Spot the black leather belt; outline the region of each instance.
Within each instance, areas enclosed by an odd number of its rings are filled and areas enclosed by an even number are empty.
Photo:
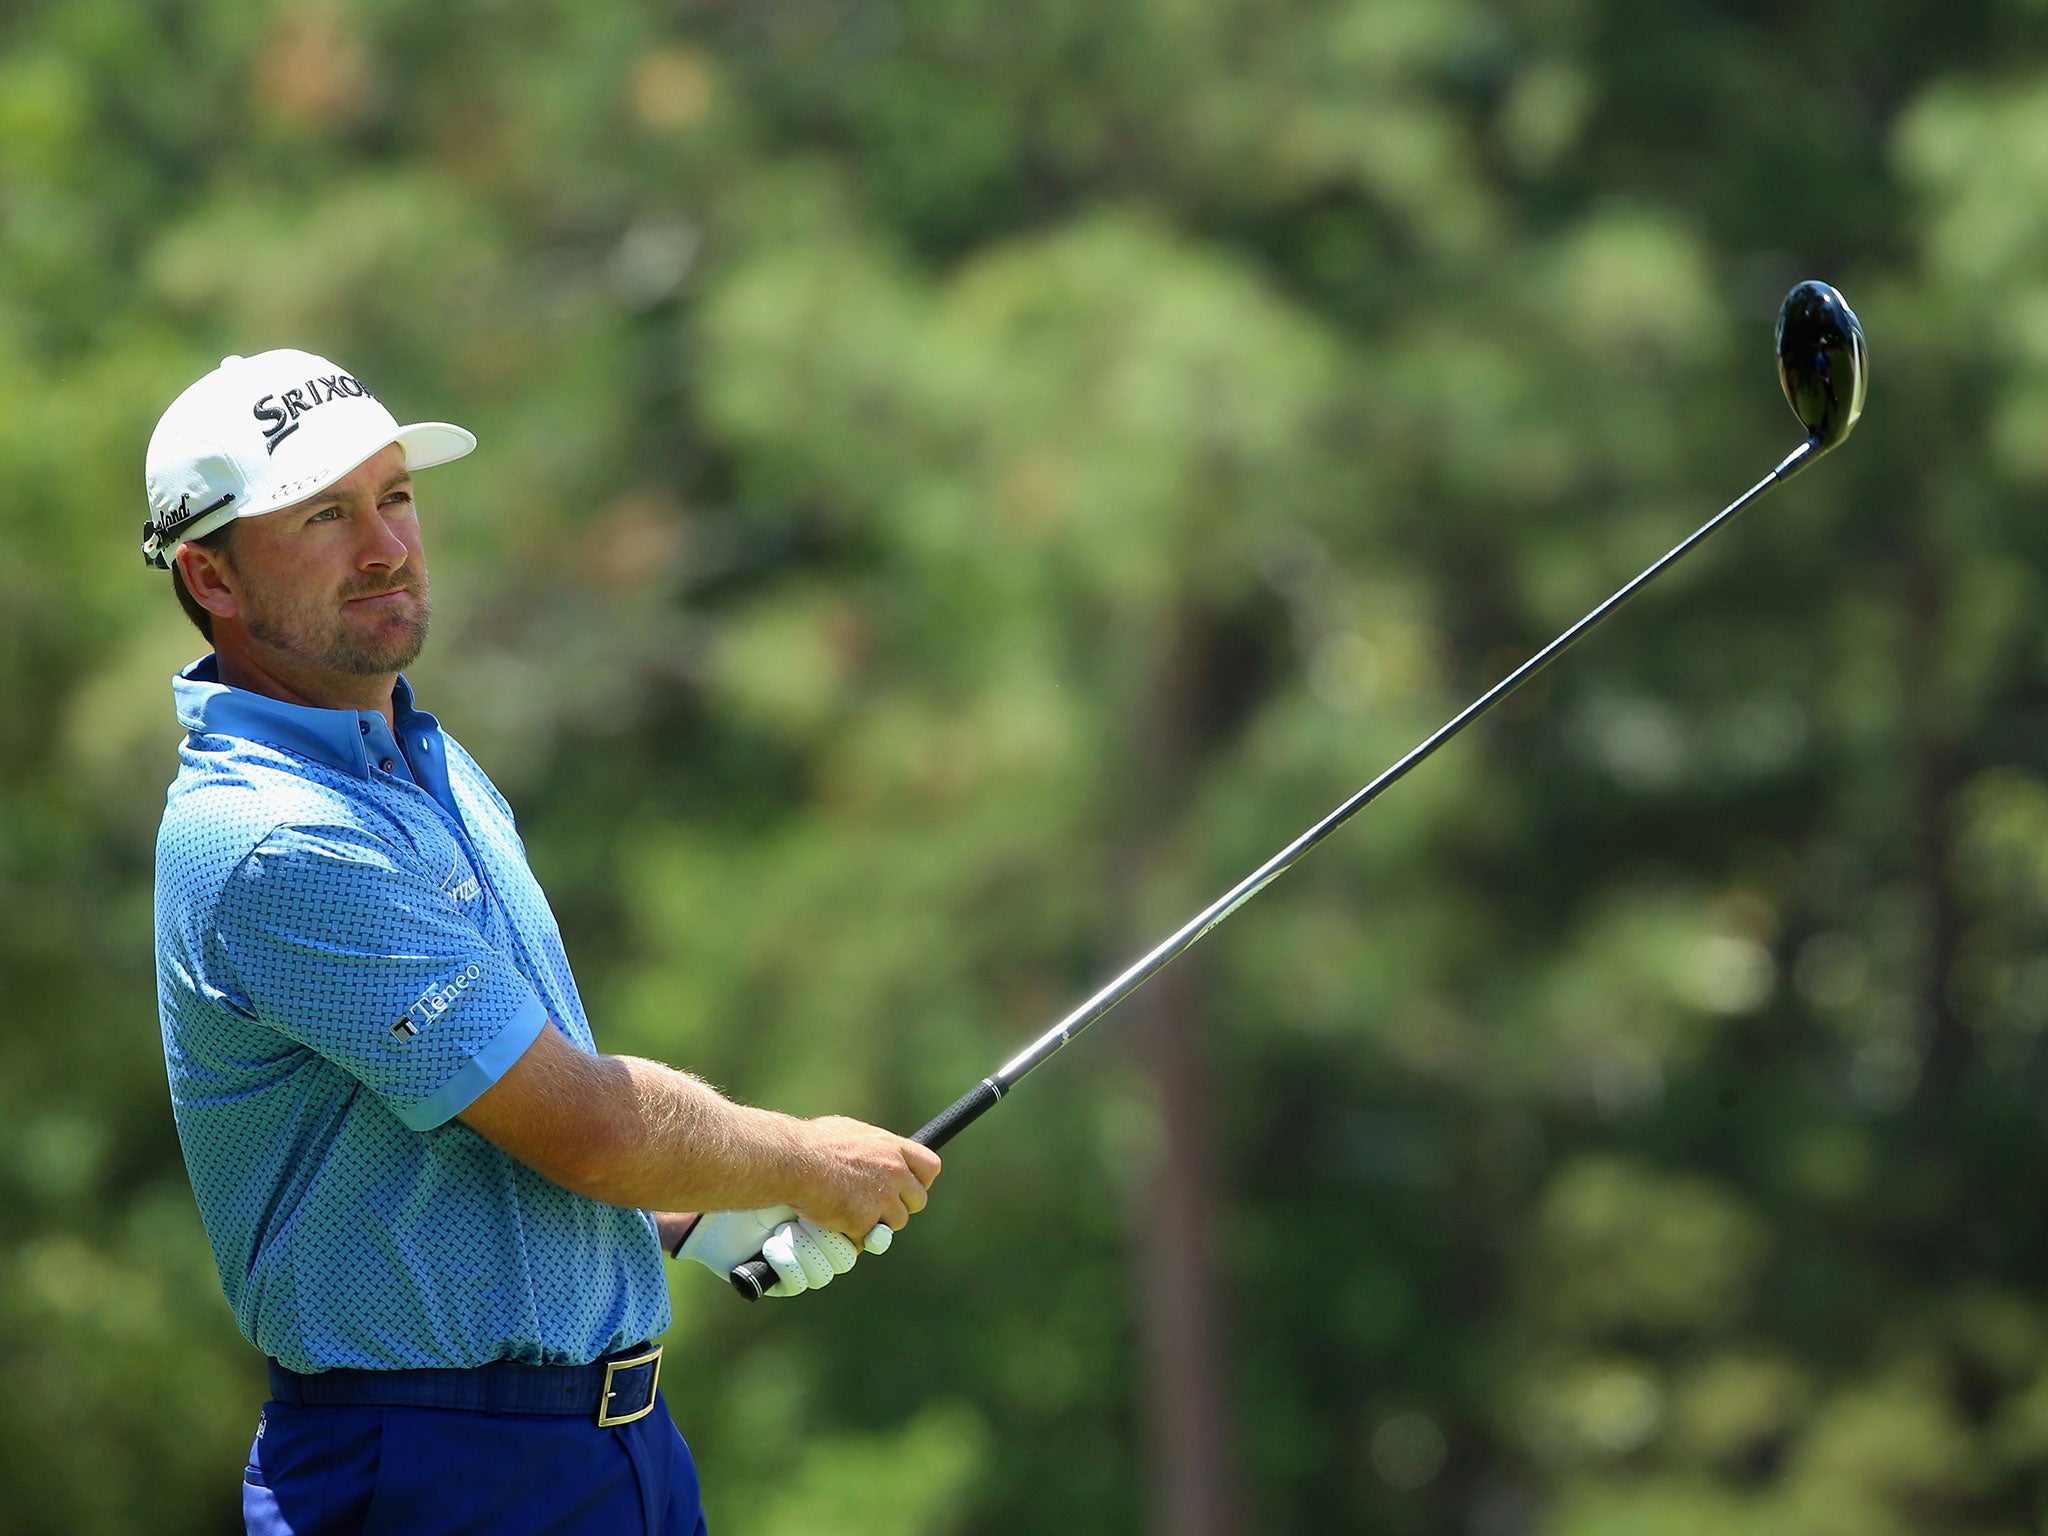
[[[450,1408],[494,1414],[534,1416],[594,1416],[596,1424],[606,1427],[633,1422],[651,1412],[655,1405],[662,1347],[646,1343],[582,1366],[542,1366],[504,1360],[469,1369],[372,1370],[337,1369],[303,1375],[270,1360],[270,1393],[275,1400],[294,1405],[327,1405]]]

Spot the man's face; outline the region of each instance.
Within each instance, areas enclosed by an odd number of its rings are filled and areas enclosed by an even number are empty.
[[[394,673],[413,663],[425,643],[430,619],[429,583],[403,449],[393,444],[319,495],[286,508],[242,521],[236,528],[225,578],[235,590],[237,618],[269,667],[362,677]]]

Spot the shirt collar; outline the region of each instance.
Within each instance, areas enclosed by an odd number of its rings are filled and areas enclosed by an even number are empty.
[[[367,740],[391,741],[391,734],[380,712],[325,709],[295,704],[220,683],[217,657],[211,653],[181,670],[173,680],[178,721],[191,733],[248,739],[279,747],[361,778],[371,776]],[[401,675],[396,680],[393,703],[400,736],[409,739],[438,732],[438,721],[415,707],[411,684]]]

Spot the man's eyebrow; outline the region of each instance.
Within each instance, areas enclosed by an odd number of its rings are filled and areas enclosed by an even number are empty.
[[[294,510],[310,515],[323,509],[342,505],[348,498],[330,488],[296,505]],[[379,499],[400,486],[410,484],[412,477],[409,469],[402,471],[384,483],[377,493]]]

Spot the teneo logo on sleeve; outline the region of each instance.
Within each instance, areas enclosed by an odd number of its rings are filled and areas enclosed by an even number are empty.
[[[400,1041],[409,1041],[447,1011],[470,986],[483,978],[479,965],[471,964],[451,978],[427,991],[408,1008],[405,1015],[390,1026],[390,1032]]]

